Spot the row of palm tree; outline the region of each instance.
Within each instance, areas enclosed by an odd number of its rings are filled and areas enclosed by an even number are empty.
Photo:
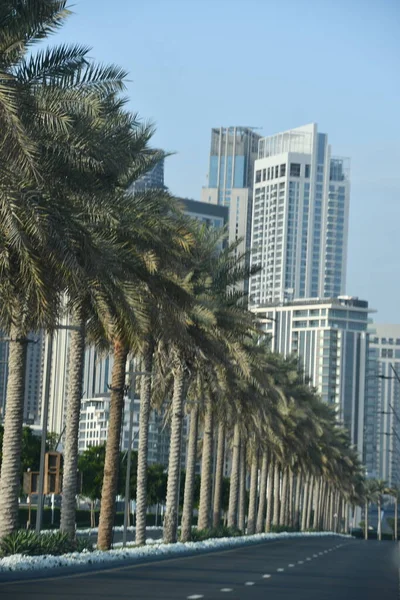
[[[394,539],[398,540],[398,501],[400,497],[400,490],[395,486],[389,487],[386,481],[378,479],[369,479],[365,481],[364,490],[364,536],[366,540],[368,540],[369,534],[369,507],[372,502],[377,505],[378,518],[377,531],[377,537],[380,542],[382,539],[382,510],[383,496],[388,495],[394,498],[395,511],[394,524]]]
[[[133,356],[141,365],[139,441],[137,484],[137,544],[146,542],[146,499],[149,416],[152,407],[163,406],[171,433],[164,533],[165,542],[177,541],[179,478],[182,462],[182,435],[184,418],[190,422],[181,536],[184,541],[191,537],[195,472],[201,435],[201,484],[198,525],[202,530],[221,523],[222,480],[227,460],[231,464],[228,525],[252,533],[283,527],[324,529],[347,528],[349,506],[362,502],[363,476],[361,466],[344,430],[338,425],[334,410],[323,403],[301,374],[296,360],[274,356],[255,316],[248,310],[244,282],[252,273],[247,254],[238,253],[240,241],[228,246],[223,234],[208,229],[186,218],[178,202],[165,190],[131,193],[131,184],[162,158],[149,147],[153,130],[127,111],[122,93],[126,74],[116,67],[95,65],[84,46],[61,46],[32,53],[32,46],[59,28],[70,14],[64,0],[7,0],[0,5],[0,301],[0,326],[8,336],[10,348],[0,487],[0,537],[18,528],[18,498],[26,355],[30,332],[43,328],[51,335],[65,318],[70,329],[69,376],[65,435],[61,529],[74,537],[78,454],[78,435],[85,346],[91,344],[114,357],[110,386],[111,398],[98,538],[99,549],[111,548],[127,367]]]

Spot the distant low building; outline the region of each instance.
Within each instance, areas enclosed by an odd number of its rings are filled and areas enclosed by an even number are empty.
[[[79,430],[79,449],[80,453],[93,446],[100,446],[106,444],[108,432],[110,405],[110,395],[105,394],[95,397],[87,398],[82,401]],[[168,465],[169,443],[170,436],[168,428],[164,428],[163,415],[153,410],[150,415],[148,443],[148,462]],[[121,451],[127,450],[129,445],[129,433],[130,399],[125,396],[121,442]],[[139,440],[139,420],[140,400],[138,396],[134,402],[133,425],[133,438],[132,449],[137,451]],[[184,434],[186,431],[186,425],[184,421]],[[186,453],[183,446],[184,461]]]

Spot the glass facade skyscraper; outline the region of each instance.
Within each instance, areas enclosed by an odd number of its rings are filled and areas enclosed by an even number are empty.
[[[222,127],[212,129],[208,179],[208,186],[202,189],[202,202],[221,205],[229,208],[229,241],[233,242],[241,238],[245,241],[238,248],[239,252],[251,246],[251,224],[254,172],[254,164],[257,157],[258,143],[261,137],[253,128],[234,126],[226,128]]]
[[[253,263],[261,266],[263,270],[251,279],[250,300],[252,305],[297,298],[336,297],[344,293],[346,273],[349,194],[350,188],[348,159],[332,157],[327,135],[319,132],[315,123],[264,138],[259,141],[258,158],[255,163],[252,222]]]
[[[161,159],[157,164],[144,175],[132,184],[132,191],[137,192],[141,192],[146,191],[152,189],[165,189],[164,180],[164,159]]]

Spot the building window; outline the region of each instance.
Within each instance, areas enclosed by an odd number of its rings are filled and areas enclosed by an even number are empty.
[[[263,181],[266,181],[266,169],[263,169]]]
[[[270,180],[270,168],[268,168],[267,171],[267,180]]]
[[[275,178],[278,178],[279,176],[279,166],[276,166],[275,169]]]
[[[300,175],[300,164],[296,163],[290,163],[290,176],[299,177]]]
[[[382,349],[381,352],[381,357],[383,358],[387,358],[387,351],[386,349]]]
[[[305,178],[309,178],[310,176],[310,166],[311,165],[307,164],[305,166]]]
[[[256,173],[256,178],[255,182],[257,183],[261,182],[261,170],[257,170]]]
[[[281,164],[280,167],[280,176],[283,177],[286,175],[286,164]]]

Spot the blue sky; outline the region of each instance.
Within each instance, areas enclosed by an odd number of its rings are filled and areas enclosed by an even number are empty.
[[[262,134],[267,135],[311,122],[317,122],[320,131],[328,133],[334,155],[350,156],[352,184],[349,241],[347,292],[369,300],[372,307],[377,309],[376,322],[400,322],[400,75],[400,0],[112,0],[71,0],[74,15],[52,41],[87,43],[93,48],[91,55],[100,61],[116,63],[129,71],[128,93],[132,110],[158,126],[153,145],[177,153],[166,162],[166,183],[174,194],[200,199],[201,186],[205,186],[211,127],[241,125],[260,126]]]

